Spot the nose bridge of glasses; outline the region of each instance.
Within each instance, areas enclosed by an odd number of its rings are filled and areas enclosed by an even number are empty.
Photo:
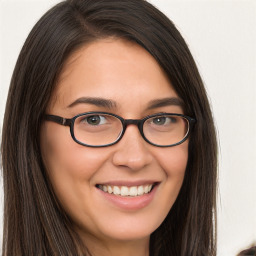
[[[124,133],[125,131],[127,127],[127,126],[132,125],[133,125],[137,126],[142,136],[143,136],[143,131],[142,131],[143,129],[142,128],[143,120],[137,119],[124,119],[123,123],[124,127]]]
[[[130,125],[134,125],[138,126],[138,127],[141,132],[141,128],[143,121],[144,120],[136,119],[125,119],[123,123],[124,125],[125,130],[127,126]]]
[[[138,125],[139,124],[141,120],[137,119],[126,119],[125,118],[124,123],[126,126],[129,125],[133,124],[134,125]]]

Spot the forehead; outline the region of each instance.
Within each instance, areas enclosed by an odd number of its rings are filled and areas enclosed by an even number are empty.
[[[61,73],[53,96],[57,99],[55,103],[62,105],[62,107],[69,105],[78,98],[83,97],[98,97],[110,99],[126,105],[131,103],[131,100],[138,99],[141,101],[151,101],[157,98],[178,97],[167,76],[155,59],[142,47],[135,43],[118,39],[104,39],[86,45],[71,55],[66,62]]]

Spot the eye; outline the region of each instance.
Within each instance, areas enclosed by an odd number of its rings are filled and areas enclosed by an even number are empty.
[[[83,121],[89,124],[90,125],[96,126],[97,125],[102,125],[106,123],[106,117],[105,117],[101,115],[91,115],[93,116],[89,116],[83,119]]]
[[[158,117],[152,119],[153,124],[158,125],[168,125],[172,123],[176,123],[176,119],[173,117],[162,116],[158,116]]]

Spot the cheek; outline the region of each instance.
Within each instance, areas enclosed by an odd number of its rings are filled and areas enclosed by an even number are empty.
[[[56,175],[64,175],[64,174],[73,176],[80,175],[85,175],[89,178],[94,172],[102,163],[104,161],[104,157],[101,154],[101,158],[95,151],[95,149],[91,148],[85,147],[74,142],[70,134],[68,127],[65,129],[57,124],[51,123],[49,122],[48,124],[43,126],[41,130],[40,139],[41,150],[44,162],[48,171],[49,175],[56,173]]]
[[[68,211],[79,204],[78,199],[83,198],[86,193],[88,193],[91,188],[91,184],[94,176],[101,167],[107,157],[107,155],[104,159],[104,155],[100,155],[92,148],[87,148],[80,145],[73,141],[68,128],[65,129],[57,124],[51,123],[50,122],[42,127],[40,137],[41,150],[44,163],[52,186],[57,197],[64,208]]]
[[[167,177],[173,178],[177,177],[183,177],[185,173],[186,168],[188,159],[188,143],[187,141],[182,144],[174,147],[168,148],[165,149],[158,154],[158,156],[159,162]]]
[[[178,146],[170,148],[166,148],[157,155],[158,162],[161,166],[162,170],[164,170],[165,179],[164,188],[164,196],[160,198],[162,205],[166,205],[167,211],[169,211],[174,203],[178,195],[183,182],[187,164],[188,156],[188,142],[184,142],[184,143]]]

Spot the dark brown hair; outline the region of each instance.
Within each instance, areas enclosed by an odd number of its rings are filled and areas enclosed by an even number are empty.
[[[166,73],[179,96],[184,101],[186,114],[196,118],[197,122],[191,134],[189,145],[189,157],[183,185],[176,201],[163,223],[151,236],[150,245],[150,256],[212,256],[216,255],[216,201],[217,151],[215,131],[211,111],[204,86],[192,56],[184,40],[171,21],[162,13],[146,1],[140,0],[68,0],[58,4],[46,13],[33,28],[26,41],[19,56],[11,81],[4,120],[2,140],[2,155],[4,186],[4,226],[3,255],[26,255],[79,255],[86,254],[78,236],[72,228],[72,222],[62,209],[54,195],[42,161],[38,137],[43,117],[51,95],[63,66],[69,56],[85,44],[108,37],[119,38],[135,42],[147,50],[157,61]]]
[[[242,251],[236,256],[256,256],[256,247],[254,242],[254,246],[250,245],[253,246],[248,249]]]

